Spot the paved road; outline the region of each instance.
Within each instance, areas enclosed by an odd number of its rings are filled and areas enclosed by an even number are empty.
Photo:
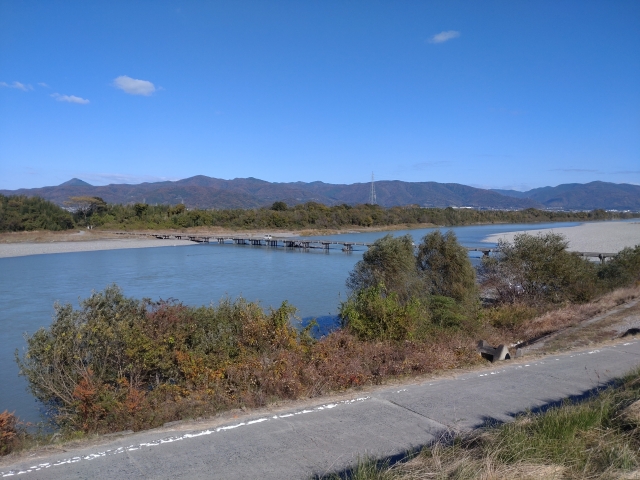
[[[398,387],[377,389],[328,403],[244,416],[221,424],[201,424],[186,431],[184,426],[129,435],[100,446],[70,451],[0,467],[0,477],[19,474],[24,479],[118,479],[138,478],[171,479],[180,478],[201,479],[221,478],[299,479],[342,469],[352,464],[360,455],[389,456],[429,443],[444,432],[469,430],[489,420],[508,421],[518,412],[538,408],[571,396],[579,396],[640,365],[640,340],[531,360],[524,359],[495,365],[491,368],[462,374],[458,376]]]

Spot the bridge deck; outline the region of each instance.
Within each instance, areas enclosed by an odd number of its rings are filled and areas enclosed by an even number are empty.
[[[151,237],[163,240],[166,239],[174,239],[189,240],[198,243],[209,243],[246,245],[291,248],[312,249],[310,248],[328,250],[333,246],[342,246],[342,251],[352,251],[355,246],[371,247],[374,243],[331,240],[278,237],[252,236],[206,235],[150,233],[111,232],[120,235],[129,235]],[[572,252],[582,257],[589,258],[598,258],[603,262],[608,258],[614,257],[617,253],[585,252]],[[470,252],[481,252],[486,256],[493,252],[497,252],[498,248],[482,247],[464,247]]]

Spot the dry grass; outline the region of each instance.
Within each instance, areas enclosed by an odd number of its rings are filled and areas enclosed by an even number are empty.
[[[614,338],[618,337],[631,327],[636,327],[640,326],[640,302],[619,310],[615,309],[608,314],[598,315],[593,319],[587,320],[573,327],[570,327],[552,336],[543,343],[544,351],[548,352],[552,352],[596,344],[608,341]]]
[[[597,320],[597,317],[608,312],[625,303],[640,297],[640,287],[634,286],[613,291],[604,295],[595,301],[584,304],[575,304],[566,306],[559,309],[547,312],[527,322],[523,322],[513,329],[514,341],[527,342],[580,325],[584,328],[585,322]],[[594,335],[593,339],[598,340],[598,336]]]

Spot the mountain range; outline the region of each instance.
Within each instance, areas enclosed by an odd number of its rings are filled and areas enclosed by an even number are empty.
[[[97,196],[109,203],[184,204],[188,207],[209,208],[254,208],[271,205],[274,201],[283,201],[290,205],[313,201],[328,205],[369,203],[371,183],[331,184],[318,181],[309,183],[301,182],[281,183],[269,182],[250,177],[227,180],[199,175],[181,180],[134,184],[112,184],[104,186],[94,186],[82,180],[75,178],[56,186],[28,189],[0,190],[3,195],[16,195],[39,196],[62,206],[72,196]],[[377,203],[382,206],[415,205],[430,207],[465,207],[503,209],[541,208],[573,210],[611,209],[640,211],[640,186],[628,184],[617,184],[597,181],[585,184],[565,184],[554,187],[537,188],[524,192],[512,190],[482,189],[454,183],[385,181],[375,181]]]

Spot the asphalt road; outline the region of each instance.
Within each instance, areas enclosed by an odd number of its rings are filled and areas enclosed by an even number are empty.
[[[440,379],[361,392],[339,400],[258,414],[250,414],[221,421],[147,431],[122,437],[105,444],[30,459],[11,465],[0,465],[0,478],[16,475],[26,479],[116,479],[141,478],[166,479],[184,478],[197,479],[299,479],[341,470],[353,464],[361,456],[388,457],[427,444],[442,434],[470,430],[491,421],[509,421],[516,413],[542,408],[566,398],[584,395],[640,365],[640,340],[535,359],[502,362],[489,368]]]

